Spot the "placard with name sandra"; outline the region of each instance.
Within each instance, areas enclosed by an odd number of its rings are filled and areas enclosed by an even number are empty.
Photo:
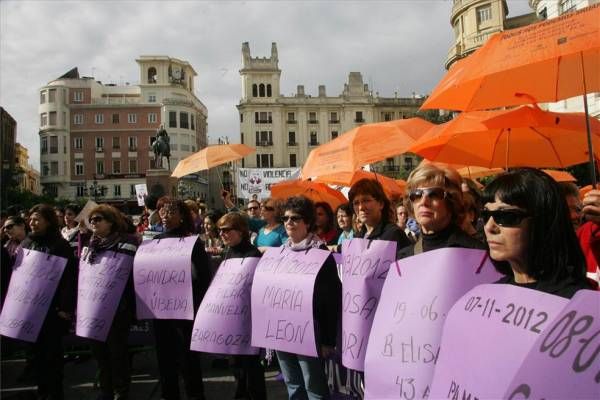
[[[306,251],[293,251],[284,247],[270,248],[265,252],[257,266],[252,287],[251,301],[252,305],[252,346],[267,348],[316,357],[317,353],[313,315],[313,295],[317,274],[331,252],[319,249],[310,249]]]
[[[19,249],[11,277],[7,293],[0,318],[0,334],[10,337],[30,342],[36,342],[38,336],[67,263],[67,259],[28,249]]]
[[[191,350],[221,354],[258,354],[260,349],[251,346],[251,309],[250,300],[252,283],[256,267],[260,258],[255,257],[251,258],[235,258],[226,260],[221,263],[204,297],[196,315],[191,340]]]
[[[485,251],[472,249],[454,248],[445,248],[427,252],[397,261],[390,269],[382,291],[380,303],[377,309],[368,344],[365,365],[365,399],[408,399],[427,398],[430,391],[430,385],[439,352],[443,325],[447,314],[457,300],[476,285],[497,281],[501,276],[494,268]]]
[[[459,299],[450,311],[446,320],[442,336],[441,349],[431,387],[431,398],[474,398],[483,399],[502,398],[512,379],[535,342],[551,325],[568,301],[564,298],[534,290],[507,284],[484,284],[476,287]]]
[[[138,248],[135,256],[133,269],[134,275],[134,285],[136,297],[136,309],[138,319],[177,319],[194,320],[194,314],[191,269],[191,259],[192,251],[198,235],[179,238],[168,238],[144,241]]]

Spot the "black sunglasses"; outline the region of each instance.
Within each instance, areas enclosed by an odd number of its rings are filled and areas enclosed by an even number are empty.
[[[89,219],[90,224],[91,223],[96,223],[100,222],[104,220],[104,217],[100,216],[96,216]]]
[[[442,200],[450,195],[450,194],[440,187],[431,187],[427,188],[419,188],[412,190],[409,194],[409,198],[411,202],[419,201],[423,196],[427,197],[431,200]]]
[[[256,210],[260,208],[257,206],[253,206],[251,207],[247,207],[247,210]]]
[[[500,226],[507,227],[514,227],[519,226],[524,219],[530,216],[526,211],[522,210],[514,209],[500,210],[490,211],[492,210],[483,209],[481,212],[481,217],[484,223],[487,223],[490,217],[493,217],[495,223]]]
[[[304,219],[303,218],[303,217],[295,215],[293,216],[283,216],[282,218],[283,222],[287,222],[290,221],[294,223],[296,223]]]

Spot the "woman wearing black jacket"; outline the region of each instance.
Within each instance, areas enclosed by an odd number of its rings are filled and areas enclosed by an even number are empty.
[[[63,378],[63,351],[62,338],[68,331],[75,308],[76,292],[76,261],[68,243],[61,236],[57,217],[52,206],[40,204],[33,207],[30,211],[30,221],[31,233],[21,243],[22,248],[42,252],[67,259],[67,263],[36,341],[32,347],[32,364],[37,384],[38,397],[49,400],[63,399],[64,395],[62,382]]]
[[[125,400],[129,398],[130,375],[130,363],[128,353],[128,338],[130,326],[135,310],[135,301],[132,276],[130,275],[119,303],[105,342],[91,340],[91,347],[92,353],[98,364],[98,376],[101,393],[98,400]],[[133,258],[137,249],[138,241],[136,237],[126,233],[126,224],[118,210],[111,206],[104,204],[98,206],[91,210],[89,220],[92,231],[92,235],[87,246],[82,249],[81,259],[98,269],[98,261],[103,254],[110,253],[118,253],[127,255]]]
[[[183,377],[186,394],[189,400],[205,399],[202,377],[200,353],[190,350],[191,337],[194,320],[154,319],[154,332],[156,344],[156,349],[163,400],[180,400],[179,383],[179,373]],[[163,206],[159,212],[165,232],[155,236],[153,240],[168,238],[178,238],[190,236],[194,231],[194,222],[190,211],[183,201],[165,197],[163,197]],[[192,286],[194,310],[195,314],[210,283],[211,277],[209,260],[202,241],[198,238],[192,250]]]
[[[251,257],[261,258],[262,254],[255,246],[250,243],[250,233],[247,217],[238,212],[230,212],[220,218],[217,224],[221,239],[226,247],[223,260],[238,258],[241,259]],[[266,399],[266,389],[264,377],[264,369],[260,361],[260,355],[236,355],[232,357],[233,361],[234,376],[236,380],[236,389],[234,397],[236,399],[246,398],[252,400],[262,400]]]
[[[332,255],[329,255],[316,277],[313,298],[313,315],[315,327],[315,336],[319,357],[313,357],[281,351],[276,351],[290,399],[303,398],[315,399],[320,398],[329,398],[329,390],[323,362],[334,354],[337,337],[338,324],[341,314],[341,283],[337,274],[337,267]],[[290,197],[284,207],[284,226],[289,238],[283,247],[293,251],[306,251],[312,248],[327,250],[327,246],[313,231],[315,219],[315,208],[313,202],[304,196]]]

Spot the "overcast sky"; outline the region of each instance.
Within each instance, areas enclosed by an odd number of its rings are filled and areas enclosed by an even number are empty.
[[[110,1],[32,1],[0,0],[0,103],[17,121],[17,140],[29,148],[30,162],[39,170],[38,108],[39,88],[74,67],[78,67],[80,75],[93,76],[104,83],[138,83],[139,73],[135,59],[141,55],[166,55],[189,61],[197,72],[196,94],[208,109],[208,133],[211,140],[227,135],[233,141],[239,141],[239,121],[235,107],[241,96],[241,43],[249,41],[252,56],[270,56],[271,41],[278,44],[282,94],[295,94],[297,84],[304,84],[306,93],[316,95],[318,84],[326,84],[329,97],[340,94],[350,71],[362,71],[364,81],[382,96],[393,96],[395,91],[402,97],[429,93],[444,74],[443,64],[453,37],[449,21],[453,0],[337,1]],[[509,16],[531,12],[527,0],[508,0]]]

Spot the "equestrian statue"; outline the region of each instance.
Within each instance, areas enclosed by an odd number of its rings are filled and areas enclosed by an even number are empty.
[[[167,169],[170,170],[170,139],[168,134],[163,125],[162,124],[156,133],[156,138],[152,144],[151,147],[154,153],[155,168],[164,168],[163,163],[163,157],[166,157],[167,161]]]

